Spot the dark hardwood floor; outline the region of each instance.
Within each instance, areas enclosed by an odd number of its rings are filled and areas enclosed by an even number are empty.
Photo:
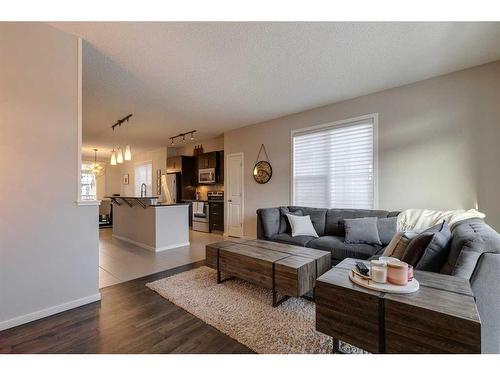
[[[203,265],[202,261],[101,289],[102,301],[84,306],[14,328],[0,332],[0,353],[253,353],[246,347],[145,287],[146,283]]]

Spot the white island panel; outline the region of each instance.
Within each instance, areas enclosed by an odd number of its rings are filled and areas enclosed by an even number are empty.
[[[170,206],[158,206],[154,208],[156,215],[156,236],[157,246],[156,251],[168,250],[169,249],[189,245],[189,214],[188,205],[174,205]]]
[[[189,238],[188,205],[167,205],[147,206],[144,208],[138,204],[130,207],[126,204],[118,205],[114,203],[113,210],[113,237],[136,245],[151,251],[161,251],[189,245]]]

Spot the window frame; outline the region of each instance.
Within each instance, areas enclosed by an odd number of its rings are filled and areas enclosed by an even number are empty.
[[[294,198],[294,137],[297,135],[311,133],[324,130],[329,128],[342,127],[346,127],[353,123],[366,120],[371,120],[373,124],[373,209],[379,209],[378,176],[379,172],[378,163],[378,113],[373,113],[369,114],[328,123],[316,125],[304,128],[296,129],[292,129],[290,133],[289,150],[290,148],[290,178],[289,182],[290,184],[288,201],[291,206],[295,205]]]
[[[137,184],[136,169],[138,166],[151,165],[151,196],[154,196],[153,191],[153,170],[154,172],[153,165],[153,161],[151,160],[145,160],[147,161],[142,161],[134,163],[134,195],[136,196],[140,196],[140,187],[139,190],[139,194],[137,191]],[[147,196],[147,191],[146,194]]]
[[[86,202],[92,202],[97,201],[97,177],[92,171],[91,167],[93,162],[87,162],[85,161],[81,163],[80,184],[80,197],[81,201]],[[84,185],[89,185],[87,184],[83,184],[82,181],[85,175],[89,175],[93,176],[93,180],[95,189],[95,194],[91,195],[83,195],[82,192]],[[94,197],[94,199],[87,199],[83,197]]]

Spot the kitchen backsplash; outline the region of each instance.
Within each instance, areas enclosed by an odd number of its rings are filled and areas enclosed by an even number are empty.
[[[196,188],[196,190],[200,195],[199,199],[202,200],[207,200],[207,195],[208,191],[217,191],[224,190],[224,185],[222,184],[216,184],[212,185],[201,185]]]

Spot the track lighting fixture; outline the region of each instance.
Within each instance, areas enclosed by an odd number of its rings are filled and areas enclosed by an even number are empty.
[[[127,123],[126,136],[126,144],[124,149],[119,145],[121,140],[118,134],[118,146],[115,151],[115,146],[113,149],[111,155],[110,164],[115,165],[123,163],[124,161],[128,161],[132,160],[131,148],[129,142],[129,138],[128,134],[129,132],[128,128],[129,128],[128,122],[132,115],[131,113],[125,117],[119,120],[110,127],[114,133],[116,126],[120,129],[123,123]]]
[[[178,134],[178,135],[171,137],[170,138],[170,144],[173,146],[177,138],[182,138],[182,139],[183,144],[186,140],[186,136],[189,135],[190,135],[190,140],[192,141],[195,139],[194,134],[195,132],[196,134],[196,130],[194,130],[187,132]]]

